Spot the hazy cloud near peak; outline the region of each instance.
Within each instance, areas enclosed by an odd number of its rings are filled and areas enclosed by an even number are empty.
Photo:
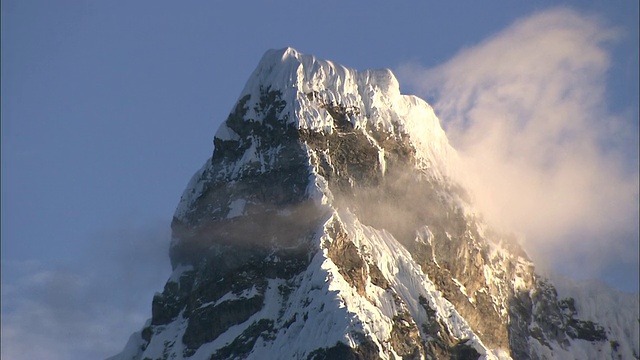
[[[564,8],[556,8],[520,20],[476,46],[464,49],[449,61],[434,68],[427,69],[415,64],[407,64],[398,69],[399,77],[421,95],[432,102],[452,144],[458,151],[470,175],[467,181],[482,212],[492,221],[525,234],[528,249],[534,256],[554,253],[554,248],[580,246],[596,267],[616,257],[637,263],[638,171],[638,149],[637,120],[610,112],[606,100],[606,76],[612,61],[610,50],[620,35],[620,31],[605,24],[601,19]]]

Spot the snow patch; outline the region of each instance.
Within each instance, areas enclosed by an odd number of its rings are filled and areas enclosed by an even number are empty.
[[[174,282],[179,284],[180,282],[180,278],[188,272],[193,270],[194,269],[192,265],[188,265],[180,264],[174,269],[167,282]]]
[[[236,217],[242,216],[244,214],[244,210],[246,203],[247,203],[245,199],[236,199],[229,204],[229,209],[230,209],[227,215],[227,218],[230,219]]]
[[[223,141],[236,141],[240,140],[240,136],[230,128],[225,124],[227,123],[222,123],[218,129],[214,137]]]
[[[191,178],[182,195],[178,205],[174,213],[174,217],[181,220],[184,220],[187,213],[195,199],[197,199],[201,194],[204,187],[204,175],[207,171],[211,163],[211,157],[204,164]]]
[[[230,292],[227,293],[218,299],[213,305],[216,306],[226,301],[230,301],[235,300],[252,298],[260,294],[254,284],[253,288],[243,290],[241,293],[237,294]],[[206,304],[204,304],[200,307],[205,307]]]

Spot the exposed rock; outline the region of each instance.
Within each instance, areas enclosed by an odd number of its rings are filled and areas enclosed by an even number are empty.
[[[355,245],[349,240],[348,236],[337,221],[334,221],[329,228],[328,234],[333,241],[328,245],[328,255],[338,267],[340,273],[350,285],[354,287],[361,296],[365,296],[365,288],[368,276],[368,272],[366,263],[361,257]]]
[[[372,342],[368,341],[353,348],[341,342],[336,343],[336,345],[332,347],[318,349],[313,351],[306,359],[309,360],[373,360],[380,359],[378,352],[378,347]]]

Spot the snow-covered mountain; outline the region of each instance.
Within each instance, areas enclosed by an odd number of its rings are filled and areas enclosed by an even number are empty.
[[[400,95],[398,82],[389,70],[357,71],[289,49],[267,51],[248,82],[228,118],[215,134],[213,155],[193,177],[182,196],[172,222],[173,236],[170,253],[173,271],[162,292],[154,295],[151,318],[141,331],[132,335],[124,350],[111,359],[579,359],[631,359],[639,355],[637,295],[623,299],[608,288],[605,295],[583,300],[577,294],[595,294],[573,290],[574,297],[560,298],[552,282],[537,275],[531,261],[513,236],[489,227],[473,207],[469,196],[460,183],[458,161],[431,107],[419,97]]]

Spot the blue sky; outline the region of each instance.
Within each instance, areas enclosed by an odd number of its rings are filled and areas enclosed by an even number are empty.
[[[403,92],[424,96],[442,115],[443,125],[462,149],[474,131],[485,131],[494,122],[474,118],[478,127],[455,127],[472,113],[452,113],[447,105],[460,96],[456,86],[467,73],[465,87],[492,93],[481,81],[499,83],[506,72],[470,66],[468,62],[494,62],[497,69],[511,69],[503,58],[529,59],[540,52],[522,47],[519,41],[532,33],[546,45],[560,29],[576,36],[576,47],[537,62],[547,64],[530,83],[540,87],[563,77],[564,64],[572,64],[580,74],[556,85],[565,93],[580,88],[580,98],[593,99],[591,108],[564,130],[588,140],[585,149],[595,155],[568,163],[557,174],[581,175],[595,179],[583,184],[586,189],[560,201],[575,205],[567,208],[569,227],[545,226],[555,231],[541,234],[554,241],[530,242],[551,267],[576,278],[595,277],[625,291],[638,292],[638,226],[637,222],[638,122],[638,3],[634,1],[523,1],[393,2],[372,1],[365,7],[355,2],[309,2],[249,3],[142,1],[138,2],[40,1],[2,0],[2,136],[2,355],[14,358],[84,359],[105,357],[122,349],[130,333],[140,328],[149,315],[153,291],[160,291],[169,273],[168,246],[170,219],[187,182],[212,152],[212,136],[226,116],[264,51],[287,46],[358,69],[391,68],[398,74]],[[546,208],[536,202],[512,222],[525,228],[536,225],[522,220],[533,210]],[[600,208],[631,215],[608,218],[598,211],[580,212],[575,208]],[[526,164],[529,158],[518,158],[519,173],[543,174]],[[553,194],[564,195],[567,177],[558,175]],[[495,48],[506,56],[492,60],[485,50]],[[562,109],[550,101],[544,109]],[[608,194],[594,199],[585,193]],[[548,225],[556,217],[538,219]],[[498,145],[479,142],[483,149]],[[572,104],[584,110],[585,101]],[[549,113],[541,112],[538,119],[547,119]],[[475,115],[488,108],[473,108]],[[594,237],[585,243],[574,239]],[[603,129],[595,134],[585,128]]]

